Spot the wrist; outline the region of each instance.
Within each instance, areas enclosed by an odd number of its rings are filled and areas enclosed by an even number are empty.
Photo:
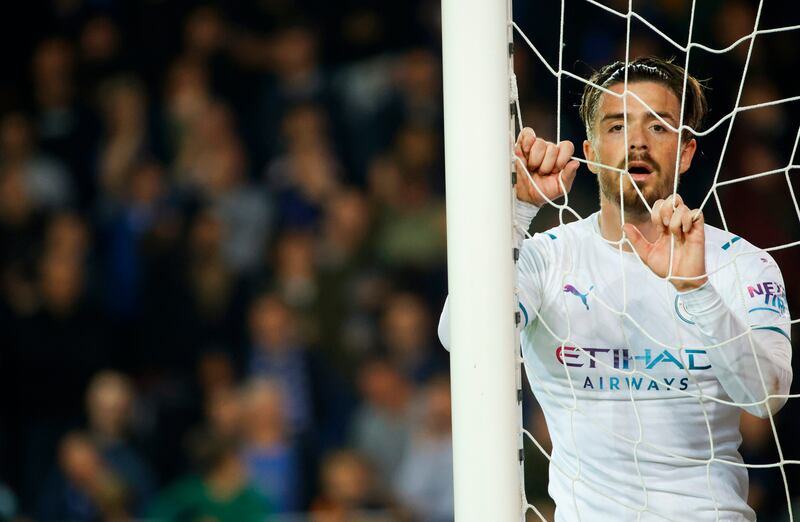
[[[670,279],[670,281],[679,293],[682,294],[688,293],[700,289],[708,283],[708,277],[704,277],[701,279],[693,279],[689,280],[681,279]]]
[[[722,303],[721,297],[712,284],[709,282],[695,289],[677,294],[683,308],[690,318],[696,321],[699,316],[703,316],[715,309]]]
[[[516,198],[515,205],[515,212],[518,217],[523,219],[527,219],[528,223],[534,218],[539,211],[541,207],[533,203],[517,199]]]
[[[532,206],[535,206],[539,208],[543,207],[547,202],[545,199],[537,199],[532,197],[530,200],[524,201],[526,203]]]

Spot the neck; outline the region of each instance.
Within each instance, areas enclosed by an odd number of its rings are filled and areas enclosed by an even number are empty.
[[[601,195],[601,209],[599,222],[601,234],[603,238],[609,241],[619,241],[622,236],[622,225],[620,208],[618,204]],[[637,227],[647,239],[649,241],[654,242],[659,236],[659,231],[651,221],[650,214],[646,212],[642,213],[625,212],[625,222],[630,223]],[[623,246],[623,250],[631,253],[632,249],[626,242]]]

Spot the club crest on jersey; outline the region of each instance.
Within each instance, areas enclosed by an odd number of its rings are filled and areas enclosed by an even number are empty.
[[[589,294],[593,288],[591,285],[586,293],[582,293],[574,286],[570,284],[566,284],[563,289],[564,292],[574,295],[579,298],[588,311],[589,310],[588,299]]]

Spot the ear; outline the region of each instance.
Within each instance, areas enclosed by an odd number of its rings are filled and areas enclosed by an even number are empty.
[[[591,142],[588,140],[584,140],[583,145],[584,158],[591,162],[597,162]],[[599,168],[595,165],[589,164],[588,167],[591,172],[595,174],[599,174]]]
[[[693,138],[682,147],[681,151],[681,155],[679,165],[679,174],[683,174],[689,169],[692,160],[697,148],[696,140]]]

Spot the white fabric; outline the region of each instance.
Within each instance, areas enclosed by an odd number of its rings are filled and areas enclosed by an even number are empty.
[[[729,464],[740,463],[739,407],[713,401],[758,402],[765,398],[764,387],[753,357],[754,351],[770,394],[787,394],[792,376],[789,318],[781,272],[772,258],[744,240],[706,224],[706,264],[710,282],[696,291],[678,294],[672,285],[654,275],[634,253],[623,252],[601,239],[597,213],[585,219],[549,230],[523,242],[518,267],[518,290],[523,317],[521,340],[526,372],[535,395],[544,412],[553,443],[549,491],[557,506],[556,521],[755,520],[755,515],[746,503],[748,481],[746,468]],[[438,326],[442,343],[449,347],[447,303]],[[766,405],[746,406],[753,414],[767,415]],[[786,400],[773,398],[769,404],[773,414]],[[525,220],[534,212],[529,205]]]

